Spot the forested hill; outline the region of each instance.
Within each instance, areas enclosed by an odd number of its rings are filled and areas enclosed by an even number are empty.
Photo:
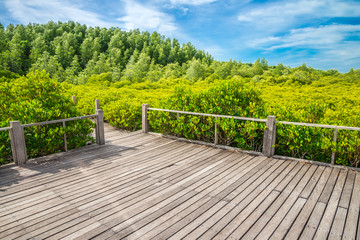
[[[170,79],[183,78],[193,82],[204,79],[211,80],[226,79],[235,76],[246,78],[251,78],[256,82],[262,81],[273,83],[293,83],[308,84],[322,77],[330,76],[347,80],[351,82],[358,80],[360,75],[360,70],[351,70],[346,74],[341,74],[336,70],[321,71],[303,65],[296,68],[287,67],[280,63],[276,66],[268,66],[266,59],[258,60],[254,63],[243,63],[231,60],[226,62],[215,61],[210,55],[201,50],[198,50],[190,43],[180,45],[177,39],[172,40],[156,33],[142,32],[138,30],[123,31],[118,28],[110,28],[88,27],[75,22],[60,23],[50,22],[46,24],[8,25],[5,29],[0,23],[0,70],[3,76],[10,71],[22,75],[34,70],[46,70],[51,77],[61,82],[65,81],[74,84],[85,84],[92,75],[106,73],[106,80],[115,83],[123,80],[121,86],[125,83],[129,84],[148,80],[153,82],[162,79]]]
[[[111,72],[113,81],[118,81],[122,78],[132,81],[140,81],[146,77],[148,71],[158,70],[166,66],[170,69],[178,69],[190,60],[211,64],[213,58],[203,51],[197,49],[190,43],[180,45],[176,39],[166,38],[156,32],[151,33],[137,30],[123,31],[118,28],[110,28],[88,27],[75,22],[60,23],[50,22],[46,24],[10,25],[5,28],[0,24],[0,64],[2,68],[22,75],[32,70],[45,69],[52,77],[61,81],[67,81],[75,83],[85,83],[89,75]]]

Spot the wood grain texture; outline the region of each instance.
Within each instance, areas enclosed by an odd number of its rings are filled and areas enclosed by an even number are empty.
[[[128,132],[120,131],[105,125],[106,144],[88,146],[78,150],[54,155],[28,162],[25,166],[0,167],[0,239],[175,239],[225,239],[265,239],[270,238],[301,239],[323,238],[338,239],[359,239],[360,181],[360,173],[350,170],[305,164],[293,161],[279,160],[163,138],[139,132]]]

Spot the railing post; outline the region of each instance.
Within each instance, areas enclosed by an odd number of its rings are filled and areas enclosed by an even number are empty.
[[[100,102],[97,98],[95,101],[95,110],[101,109],[100,108]]]
[[[333,142],[336,144],[337,140],[337,136],[338,130],[336,127],[334,130]],[[334,165],[335,163],[335,158],[336,154],[334,150],[332,153],[331,160],[331,164]]]
[[[77,101],[76,96],[72,96],[72,99],[75,104],[77,103]]]
[[[95,114],[97,115],[96,118],[96,125],[95,129],[96,135],[96,143],[99,145],[104,145],[105,143],[104,125],[103,111],[104,110],[100,109],[100,104],[99,100],[95,100],[95,109],[96,107]]]
[[[64,139],[64,149],[66,153],[68,150],[67,145],[67,141],[66,126],[65,121],[63,121],[62,124],[64,132],[64,137],[63,135]]]
[[[149,104],[143,104],[142,107],[142,131],[143,133],[147,133],[149,132],[149,128],[148,113]]]
[[[21,165],[25,164],[27,160],[27,156],[25,139],[23,127],[21,125],[20,121],[11,121],[10,124],[11,129],[10,130],[10,138],[11,142],[12,154],[14,161],[16,165]]]
[[[269,157],[273,156],[275,152],[276,134],[276,117],[274,116],[268,116],[267,119],[266,125],[267,129],[264,132],[263,148],[263,152],[264,156]]]
[[[215,127],[214,125],[215,129],[214,144],[217,145],[218,144],[218,140],[217,125],[217,119],[219,118],[215,117]]]

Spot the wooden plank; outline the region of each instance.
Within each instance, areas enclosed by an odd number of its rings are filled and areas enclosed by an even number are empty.
[[[316,172],[311,178],[308,182],[307,184],[299,196],[300,197],[305,199],[309,199],[310,196],[312,192],[319,180],[322,174],[325,169],[325,167],[323,166],[319,166]]]
[[[147,225],[146,227],[149,228],[151,226],[155,226],[157,221],[158,222],[163,222],[166,220],[166,224],[169,224],[170,220],[169,219],[173,215],[175,215],[176,211],[181,212],[181,214],[184,214],[187,210],[186,211],[182,210],[177,210],[177,207],[172,210],[175,214],[169,213],[164,213],[162,216],[163,210],[166,208],[161,208],[161,212],[160,213],[150,214],[149,217],[152,215],[159,216],[157,215],[162,215],[160,218],[156,219],[157,218],[152,216],[152,217],[147,219],[145,218],[135,224],[135,226],[139,227]],[[125,222],[113,228],[113,230],[117,231],[121,230],[118,234],[113,237],[121,238],[125,237],[128,234],[134,231],[134,220],[130,222]],[[207,176],[219,179],[221,175],[217,176],[219,177],[214,176],[216,171]],[[214,183],[206,182],[202,185],[218,185],[219,183],[218,182]],[[204,195],[197,191],[192,191],[192,193],[197,193],[201,199]],[[184,208],[184,203],[180,203],[176,202],[176,204],[181,204],[178,208]],[[142,228],[141,232],[146,232],[146,228]],[[149,211],[153,212],[152,208],[150,208],[145,211]],[[164,223],[158,226],[164,227]],[[141,216],[136,216],[137,219],[142,216],[140,215]],[[137,232],[136,235],[142,235]],[[196,180],[196,184],[200,181]],[[129,226],[128,228],[124,228],[125,226]],[[233,156],[229,156],[231,157],[235,157],[234,154]],[[192,188],[185,188],[188,189],[194,189]],[[230,171],[224,171],[227,173]],[[177,217],[180,214],[176,214]],[[154,234],[154,231],[152,231],[152,234]],[[146,212],[142,212],[142,214],[144,213]]]
[[[64,203],[56,206],[51,207],[46,209],[41,209],[41,211],[34,214],[30,215],[26,217],[17,217],[16,222],[8,223],[4,223],[2,227],[0,227],[0,230],[1,232],[8,229],[12,226],[15,226],[24,222],[29,222],[27,221],[35,220],[35,221],[40,217],[45,216],[50,213],[57,210],[68,207],[69,205],[68,203]]]
[[[114,210],[116,212],[121,210],[125,208],[126,207],[126,211],[131,212],[140,208],[138,207],[142,208],[144,204],[141,202],[141,198],[140,199],[138,198],[139,199],[135,199],[132,201],[126,201],[126,206],[119,206],[121,208],[115,207],[109,208],[109,211],[105,211],[102,209],[98,209],[102,211],[100,211],[96,214],[97,211],[93,212],[91,212],[91,215],[96,217],[98,219],[103,219],[100,221],[104,222],[108,222],[111,221],[111,225],[114,221],[114,218],[118,218],[117,214],[114,214]],[[164,190],[162,193],[160,190],[160,192],[156,194],[152,193],[150,193],[150,191],[148,196],[144,195],[141,195],[141,197],[147,197],[148,199],[147,200],[154,204],[156,203],[155,199],[150,201],[149,198],[153,199],[157,197],[161,197],[159,199],[165,198],[168,194],[172,194],[178,192],[179,188],[174,188],[174,191],[170,191],[168,184],[164,185]],[[123,212],[119,212],[119,217],[123,216]],[[160,195],[164,193],[167,195]],[[182,176],[182,178],[187,176],[185,175],[186,176]]]
[[[98,198],[94,201],[92,201],[86,204],[82,205],[78,207],[80,210],[85,209],[98,204],[99,203],[107,199],[109,199],[114,196],[107,194],[105,196]],[[190,176],[175,184],[181,185],[184,182],[188,181],[195,177],[193,174],[192,176]],[[214,164],[202,170],[202,172],[204,172],[221,163],[221,161],[219,161]],[[210,154],[213,154],[218,151],[211,151]],[[119,194],[118,192],[114,192],[114,194]]]
[[[189,207],[189,205],[193,204],[197,201],[202,197],[197,193],[193,191],[182,191],[177,194],[171,196],[163,201],[153,205],[149,202],[144,202],[147,206],[146,210],[141,212],[137,212],[124,221],[117,225],[112,228],[113,232],[118,232],[112,237],[115,239],[121,239],[131,234],[138,234],[149,226],[148,223],[154,223],[154,221],[161,221],[158,219],[165,218],[164,216],[171,214],[176,214],[178,208],[182,208]],[[113,225],[113,222],[110,223]]]
[[[323,203],[327,204],[332,192],[336,182],[338,175],[340,171],[340,169],[338,168],[333,168],[332,173],[330,176],[328,181],[318,201]]]
[[[31,221],[23,222],[25,221],[18,222],[20,223],[16,222],[14,226],[9,226],[8,229],[0,233],[0,236],[3,238],[14,239],[23,236],[29,236],[28,234],[34,231],[39,229],[44,226],[48,226],[48,228],[50,224],[57,223],[57,225],[61,224],[61,221],[68,216],[74,214],[78,212],[78,210],[69,206],[67,207],[62,208],[60,212],[53,212],[48,214],[41,217],[36,218],[35,220]],[[26,233],[25,235],[23,229],[26,229]]]
[[[299,239],[304,240],[313,239],[314,236],[322,217],[326,207],[326,204],[322,202],[317,202],[313,211]],[[291,238],[286,237],[289,239]]]
[[[101,225],[101,226],[93,230],[89,231],[78,237],[74,238],[76,240],[82,240],[86,239],[99,240],[108,239],[114,235],[116,233],[110,229],[109,228],[109,227],[105,225]],[[102,234],[99,234],[100,233]]]
[[[348,174],[343,190],[339,204],[340,207],[347,209],[350,203],[350,201],[353,189],[356,173],[352,171],[349,171]]]
[[[330,240],[334,240],[341,239],[345,224],[347,213],[347,209],[340,207],[338,207],[336,213],[328,238]]]
[[[66,179],[66,181],[70,182],[70,183],[74,181],[71,179]],[[61,183],[63,185],[65,185],[60,182],[62,181],[58,181],[57,184],[60,184],[61,187]],[[50,186],[49,185],[49,187],[50,187]],[[52,187],[52,189],[53,189],[53,188]],[[55,187],[55,189],[56,189],[56,188]]]
[[[206,222],[214,222],[210,218],[215,214],[219,212],[228,202],[225,197],[223,201],[219,201],[208,209],[202,212],[199,217],[193,219],[193,221],[188,224],[174,235],[170,239],[177,239],[189,233],[194,229],[200,232],[195,236],[199,236],[208,229],[206,226]],[[246,183],[249,178],[251,178],[255,175],[255,179],[259,173],[259,177],[264,169],[265,172],[267,168],[271,166],[270,164],[265,164],[268,162],[261,161],[261,164],[254,168],[250,170],[244,170],[243,177],[237,180],[237,186],[233,185],[229,187],[232,187],[225,190],[227,194],[232,193],[231,188],[236,187],[233,191],[239,188],[245,188]],[[197,237],[189,235],[187,238],[192,239]],[[197,233],[192,232],[193,235]],[[222,176],[219,177],[222,179]]]
[[[11,205],[11,203],[3,204],[1,204],[1,206],[0,219],[5,216],[13,212],[17,212],[27,208],[30,207],[35,206],[44,202],[51,201],[55,198],[59,197],[58,196],[52,192],[48,191],[45,191],[42,195],[38,194],[34,196],[27,197],[23,202],[18,202]]]
[[[296,186],[292,191],[291,188],[285,188],[285,194],[288,194],[288,198],[284,202],[271,219],[262,230],[257,237],[259,239],[268,239],[274,231],[284,233],[280,230],[283,229],[282,225],[287,224],[287,223],[283,221],[286,216],[292,207],[295,203],[299,195],[307,183],[310,178],[316,170],[317,166],[303,165],[301,169],[294,177],[290,183]]]
[[[136,239],[140,237],[143,239],[150,239],[165,229],[169,229],[170,227],[174,226],[179,219],[180,218],[189,214],[197,209],[203,205],[211,199],[209,196],[204,196],[197,194],[189,200],[183,203],[176,208],[169,212],[154,220],[126,237],[126,238],[130,240],[132,239]],[[113,239],[119,239],[120,235],[114,235]],[[156,237],[158,239],[164,239],[166,238]]]
[[[72,164],[73,161],[69,162],[70,161],[66,161],[64,166],[62,163],[59,167],[59,165],[55,165],[53,169],[48,169],[50,168],[42,169],[36,173],[39,175],[39,177],[31,178],[27,177],[24,182],[24,180],[23,180],[21,185],[19,185],[19,190],[21,191],[27,186],[29,187],[27,188],[32,188],[37,185],[42,185],[41,181],[38,180],[42,179],[48,183],[52,179],[57,179],[70,174],[74,174],[75,173],[73,172],[62,172],[61,174],[57,174],[53,176],[53,174],[47,174],[46,170],[50,171],[50,173],[53,171],[56,173],[59,171],[58,168],[66,168],[66,164]],[[83,155],[81,159],[74,159],[74,161],[79,160],[85,160],[84,157],[86,158],[87,157],[92,159],[97,158],[97,156],[104,158],[104,154],[103,151],[97,151],[97,153],[95,156],[92,152],[87,155]],[[16,187],[12,186],[10,187],[12,187],[11,191],[7,191],[6,193],[8,194],[16,192]],[[107,151],[107,155],[114,153],[117,155],[118,151],[110,151],[112,152]],[[106,145],[103,149],[105,150],[108,149]],[[102,166],[106,164],[102,161]],[[98,165],[101,164],[101,162],[100,161]],[[6,190],[3,187],[2,190]],[[80,172],[76,173],[75,174],[79,174]],[[27,185],[24,183],[27,182]]]
[[[224,237],[220,233],[225,226],[234,219],[234,217],[252,202],[261,200],[265,198],[266,194],[257,198],[262,191],[266,189],[271,191],[286,175],[292,168],[288,166],[290,162],[276,161],[276,163],[269,169],[260,177],[259,177],[240,194],[234,198],[220,211],[220,215],[216,215],[214,220],[209,220],[212,221],[211,225],[205,234],[201,235],[201,239],[207,239],[211,236],[215,236],[216,234],[218,238]],[[234,227],[231,224],[228,229]],[[221,216],[221,219],[217,218]]]
[[[272,202],[268,205],[263,206],[259,207],[253,212],[251,214],[232,234],[231,236],[236,238],[237,237],[241,237],[255,224],[257,220],[264,221],[264,219],[260,218],[266,211],[270,205],[274,204],[274,210],[275,206],[279,206],[275,208],[280,209],[279,205],[288,201],[290,194],[290,198],[295,198],[292,196],[297,196],[297,195],[301,189],[301,185],[297,185],[298,181],[306,183],[308,177],[313,173],[311,169],[306,172],[305,176],[300,180],[296,176],[302,175],[301,171],[298,175],[293,176],[293,173],[297,173],[297,171],[291,171],[291,174],[288,174],[288,176],[291,175],[294,177],[288,184],[281,193],[277,191],[278,187],[275,188],[274,192],[278,193],[279,198],[274,199],[274,202]],[[261,223],[262,229],[267,223]],[[248,235],[254,235],[254,232],[250,232]],[[272,210],[271,210],[275,216],[276,211]],[[266,217],[266,222],[268,222],[268,217]],[[282,185],[283,181],[277,186]],[[315,166],[315,169],[318,170]],[[258,231],[260,232],[260,228]]]
[[[219,202],[222,197],[222,196],[226,196],[230,191],[231,193],[231,188],[227,188],[217,196],[210,199],[204,204],[200,207],[186,216],[182,215],[184,214],[177,215],[172,218],[172,222],[180,222],[168,228],[166,224],[162,224],[157,227],[157,231],[149,233],[152,236],[156,234],[161,232],[161,234],[155,237],[158,238],[166,238],[171,237],[172,233],[176,232],[181,228],[184,226],[184,223],[186,223],[185,225],[191,221],[199,216],[204,212],[212,207],[217,203]],[[251,171],[249,172],[244,172],[244,180],[240,181],[239,180],[239,185],[250,176],[251,176]],[[144,238],[150,237],[150,235],[143,235],[145,236],[141,236]],[[235,184],[234,187],[238,187]]]
[[[68,187],[60,189],[59,193],[61,193],[62,197],[65,198],[71,197],[72,198],[76,197],[76,195],[80,196],[84,196],[84,193],[89,193],[94,192],[93,187],[100,185],[104,187],[99,190],[103,192],[107,190],[106,186],[107,184],[110,188],[114,188],[118,183],[129,183],[129,182],[142,177],[146,174],[160,170],[158,169],[172,163],[168,161],[162,161],[156,158],[147,162],[132,168],[123,167],[120,172],[112,171],[109,177],[103,178],[107,181],[101,181],[97,180],[99,176],[89,181],[77,183],[77,187],[74,189],[71,184]],[[190,150],[186,151],[186,155],[180,154],[179,153],[179,157],[193,156],[196,154],[195,149]],[[80,190],[75,192],[79,194],[74,194],[74,190]],[[180,152],[182,148],[179,147]],[[183,148],[185,150],[190,148]],[[141,171],[141,174],[137,173]],[[120,181],[124,180],[125,182]],[[146,171],[142,170],[146,169]]]
[[[60,197],[57,197],[45,203],[37,205],[31,208],[26,208],[22,210],[14,212],[12,212],[0,218],[0,225],[3,226],[3,224],[8,223],[19,220],[21,218],[25,218],[34,214],[40,211],[45,210],[52,207],[53,206],[65,203]]]
[[[172,221],[168,221],[164,224],[158,226],[157,231],[152,231],[147,234],[142,236],[142,239],[147,239],[150,237],[154,237],[158,239],[166,239],[185,226],[195,218],[196,218],[202,214],[203,212],[212,207],[218,202],[219,202],[219,197],[221,200],[221,196],[218,196],[218,198],[214,198],[208,199],[208,200],[205,204],[201,204],[201,207],[196,208],[188,214],[186,213],[188,212],[182,212],[176,215],[176,217],[173,217]],[[224,193],[220,194],[224,196]],[[157,235],[155,234],[160,233]]]
[[[270,239],[276,240],[277,239],[282,239],[286,234],[288,230],[289,229],[303,207],[305,205],[306,199],[300,198],[298,198],[289,211],[282,222],[281,223],[276,230],[272,235]]]
[[[326,209],[322,218],[319,226],[315,235],[315,239],[324,239],[328,238],[328,235],[330,231],[331,227],[341,195],[342,191],[347,175],[347,171],[345,170],[341,170],[335,186],[328,203]]]
[[[72,171],[68,171],[60,174],[55,174],[57,175],[53,178],[49,178],[48,176],[43,178],[44,180],[44,182],[51,182],[52,179],[57,180],[63,176],[66,176],[66,179],[70,174],[74,175],[74,172]],[[97,171],[100,172],[100,169],[109,169],[109,167],[107,166],[101,166],[100,164],[100,167],[95,166]],[[35,178],[36,179],[32,179],[33,181],[31,182],[37,181],[38,183],[39,181],[41,186],[43,182],[40,182],[39,179]],[[28,186],[34,187],[34,184],[30,183],[29,182]],[[21,190],[25,189],[24,188],[24,183],[23,181],[21,185],[23,188]],[[102,156],[102,159],[104,159],[103,153],[99,153],[101,154],[98,156]],[[75,172],[75,174],[80,174],[82,173],[80,170],[79,172]],[[105,161],[102,161],[102,165],[107,165],[103,162]],[[96,159],[96,156],[92,156],[95,157]],[[99,160],[101,160],[100,157]]]
[[[300,236],[307,223],[309,218],[312,213],[319,198],[325,186],[332,171],[332,168],[328,167],[326,167],[322,173],[321,176],[314,187],[305,205],[299,214],[297,218],[293,224],[285,238],[286,239],[298,239]]]
[[[229,173],[219,179],[219,177],[213,180],[218,182],[220,186],[216,188],[216,185],[212,185],[210,181],[210,185],[203,185],[193,190],[197,191],[202,192],[202,194],[208,195],[213,197],[219,194],[227,188],[238,181],[242,176],[240,173],[246,169],[253,168],[257,166],[258,165],[253,165],[254,163],[250,162],[247,164],[245,164],[240,167],[239,168],[237,172]],[[257,163],[260,164],[263,160],[263,158],[259,157]],[[235,194],[236,190],[231,193]],[[249,158],[253,158],[251,155]],[[223,200],[227,200],[229,199],[225,199]],[[266,162],[263,163],[266,164]]]
[[[125,195],[123,196],[133,197],[128,195],[130,194],[128,192],[124,192]],[[96,207],[98,208],[99,207],[99,203]],[[102,202],[100,206],[103,204]],[[105,200],[104,203],[106,203]],[[87,200],[86,202],[88,202]],[[80,204],[80,206],[81,206],[81,205]],[[88,209],[87,208],[87,210],[88,210]]]
[[[238,239],[242,237],[251,227],[256,221],[260,219],[262,215],[269,207],[276,200],[280,194],[280,192],[276,191],[271,191],[271,193],[262,201],[261,202],[255,210],[251,208],[247,211],[243,211],[239,214],[237,218],[233,219],[234,225],[235,225],[239,226],[229,235],[228,239]],[[245,219],[243,222],[239,217],[239,216],[243,216],[244,214],[245,216],[241,218]],[[240,219],[240,221],[236,222],[237,219]]]
[[[295,181],[289,181],[288,179],[288,185],[285,187],[290,189],[289,190],[281,193],[278,197],[264,213],[258,221],[254,222],[253,226],[249,229],[247,229],[247,233],[245,234],[243,238],[246,239],[254,239],[265,226],[268,222],[275,214],[280,207],[287,198],[292,189],[296,187]],[[292,169],[282,182],[284,182],[286,178],[287,180],[289,175],[294,176],[296,176],[297,172],[299,172],[303,165],[299,163],[295,162],[291,162],[292,166],[290,165]],[[278,186],[283,184],[281,182]]]
[[[217,179],[218,181],[216,182],[208,181],[204,182],[205,183],[200,186],[212,186],[221,184],[219,180],[220,179],[222,179],[223,174],[217,174],[218,172],[216,173],[211,173],[210,177],[213,179]],[[192,186],[187,186],[186,190],[187,189],[196,189],[196,186],[195,187],[191,187],[195,184],[190,185]],[[120,229],[123,227],[120,225],[113,229],[116,230]],[[229,173],[229,171],[224,171],[224,174]],[[197,185],[199,185],[198,183],[202,181],[196,181]],[[234,157],[237,157],[235,156],[239,154],[234,154],[233,158]],[[236,167],[235,169],[237,173],[239,169],[236,169]],[[234,167],[238,166],[239,164],[240,163],[234,165],[236,166]],[[205,194],[201,194],[202,196]],[[200,191],[195,191],[198,192]],[[233,166],[232,168],[234,168]],[[150,208],[149,210],[151,210]],[[131,226],[130,224],[129,226]],[[256,167],[256,164],[255,165]]]
[[[359,220],[360,200],[360,174],[358,173],[357,172],[354,184],[353,192],[351,197],[351,201],[348,210],[348,214],[346,220],[343,236],[343,239],[354,239],[356,238],[358,222]]]
[[[65,153],[63,151],[63,153],[52,155],[46,157],[40,158],[40,160],[49,158],[50,160],[52,157],[53,156],[60,156],[60,158],[65,157],[70,155],[74,157],[75,156],[84,152],[86,152],[98,149],[100,148],[100,149],[102,148],[96,145],[91,145],[93,146],[87,146],[81,149],[77,149],[72,151],[73,152]],[[29,162],[28,161],[27,168],[20,168],[12,167],[22,172],[26,172],[29,166],[30,168],[30,165],[32,169],[42,168],[41,169],[48,167],[52,167],[52,165],[39,165]],[[142,140],[141,138],[137,137],[133,138],[137,140],[137,141]],[[149,136],[148,140],[149,139],[155,139],[154,136]],[[66,160],[69,161],[69,159]]]
[[[333,170],[329,167],[305,165],[308,171],[301,168],[302,164],[295,162],[274,160],[235,153],[187,143],[181,143],[151,135],[145,135],[138,133],[120,133],[106,128],[107,140],[111,139],[111,145],[100,147],[89,146],[81,150],[58,155],[58,160],[46,163],[45,158],[39,164],[31,163],[25,168],[14,167],[0,170],[0,205],[0,239],[40,239],[44,238],[87,239],[118,239],[123,237],[147,239],[153,237],[157,239],[193,239],[226,238],[261,239],[261,231],[270,225],[278,215],[284,217],[275,226],[271,238],[304,239],[323,238],[327,236],[332,239],[338,239],[345,233],[344,238],[355,239],[358,233],[360,187],[357,179],[358,173],[349,170],[347,177],[343,170]]]
[[[91,226],[91,228],[95,228],[95,227],[100,225],[101,224],[97,222],[92,219],[85,216],[83,216],[70,221],[51,229],[51,230],[44,232],[38,235],[34,236],[35,239],[46,239],[44,238],[51,240],[61,239],[79,230],[88,226]]]
[[[249,186],[265,172],[272,166],[272,162],[265,165],[267,166],[261,165],[249,172],[244,176],[248,176],[241,181],[240,181],[235,185],[236,189],[228,188],[227,191],[229,196],[233,191],[239,192],[239,195],[234,197],[229,198],[225,197],[226,204],[219,202],[206,211],[203,211],[196,221],[193,221],[190,226],[195,226],[191,229],[197,228],[194,230],[190,234],[186,236],[190,239],[198,238],[207,231],[208,231],[211,226],[218,221],[223,218],[223,216],[233,207],[229,207],[228,203],[231,201],[240,203],[243,198],[245,198],[248,193],[244,193],[244,190],[248,189],[251,193]],[[185,227],[185,231],[190,232],[189,228]],[[209,215],[208,212],[215,212]],[[217,234],[215,232],[214,236]],[[219,209],[216,211],[214,210]],[[279,164],[279,162],[276,163]]]
[[[55,234],[60,231],[69,227],[78,222],[82,222],[87,220],[90,219],[88,216],[84,216],[82,213],[77,210],[74,214],[71,215],[67,215],[61,218],[58,218],[57,221],[47,223],[37,227],[26,228],[27,232],[27,234],[18,238],[19,240],[22,239],[28,239],[32,237],[38,237],[35,239],[42,239],[46,237],[50,237],[51,235]]]
[[[70,200],[79,201],[83,199],[91,196],[95,196],[102,192],[106,193],[108,191],[112,189],[114,190],[118,187],[124,188],[127,185],[134,186],[138,179],[149,179],[150,176],[146,175],[149,174],[159,172],[159,168],[166,168],[167,162],[168,161],[158,161],[158,163],[151,166],[145,165],[128,171],[124,173],[120,173],[110,178],[108,182],[99,181],[96,183],[87,184],[89,183],[84,183],[85,185],[79,186],[83,189],[80,189],[74,193],[68,189],[61,192],[62,197]],[[196,154],[192,151],[187,151],[187,154],[180,157],[193,156]],[[93,189],[92,187],[96,187],[104,186],[100,189],[96,189],[98,188]],[[169,170],[173,171],[174,167],[167,167]],[[171,162],[169,162],[169,166],[171,166]]]

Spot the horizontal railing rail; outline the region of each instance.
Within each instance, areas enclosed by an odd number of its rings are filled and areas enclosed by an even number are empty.
[[[0,128],[0,132],[1,131],[9,130],[10,139],[13,159],[16,165],[20,165],[25,164],[27,160],[26,143],[25,141],[24,128],[28,127],[41,126],[58,123],[62,123],[62,126],[64,130],[64,150],[68,151],[67,145],[66,122],[79,120],[83,119],[96,118],[95,123],[96,143],[100,145],[105,145],[104,127],[104,123],[103,112],[100,108],[100,104],[99,100],[95,100],[95,114],[69,118],[46,121],[34,123],[25,124],[21,124],[20,121],[10,121],[10,127],[6,127]]]
[[[152,108],[148,108],[148,110],[160,111],[167,112],[183,114],[191,115],[206,116],[210,117],[227,118],[241,120],[253,121],[260,122],[265,122],[268,120],[264,119],[251,118],[245,117],[234,116],[226,115],[212,114],[202,113],[192,112],[173,110],[164,109]]]
[[[286,125],[295,125],[299,126],[316,127],[323,128],[334,129],[349,130],[356,131],[360,131],[360,128],[358,127],[352,127],[344,126],[332,125],[318,124],[306,123],[296,122],[280,121],[276,121],[276,123],[280,123]]]
[[[31,127],[36,126],[47,125],[52,124],[65,122],[79,120],[89,118],[93,118],[97,116],[97,114],[92,114],[94,115],[87,115],[78,117],[74,117],[70,118],[62,119],[47,121],[40,122],[27,124],[23,124],[22,127]]]
[[[0,131],[4,131],[9,130],[12,128],[10,127],[2,127],[4,128],[0,128]]]
[[[154,108],[150,108],[148,104],[142,104],[142,131],[145,133],[149,132],[148,112],[149,110],[156,111],[168,112],[173,113],[177,113],[177,119],[179,119],[180,114],[193,115],[199,116],[214,117],[215,119],[220,118],[227,118],[240,120],[260,122],[266,123],[267,129],[264,131],[263,146],[262,154],[267,157],[274,156],[275,152],[276,132],[276,124],[293,125],[297,126],[316,127],[321,128],[334,129],[333,142],[336,143],[337,139],[338,130],[343,130],[360,131],[360,127],[356,127],[342,126],[321,124],[305,123],[298,122],[280,121],[276,121],[276,116],[268,116],[267,119],[262,119],[234,116],[214,114],[203,113],[184,111],[164,109]],[[214,132],[214,144],[217,146],[218,142],[217,123],[215,121]],[[335,163],[335,153],[333,150],[331,157],[331,164],[334,165]]]

